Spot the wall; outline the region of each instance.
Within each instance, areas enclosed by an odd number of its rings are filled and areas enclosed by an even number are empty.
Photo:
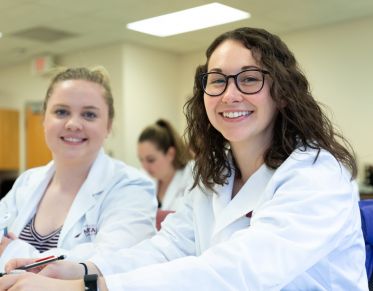
[[[164,117],[173,122],[179,131],[183,132],[186,123],[181,109],[186,99],[192,92],[194,73],[197,65],[204,63],[204,50],[180,56],[132,44],[119,44],[105,47],[90,49],[61,56],[59,62],[65,65],[104,65],[110,73],[115,100],[116,114],[113,133],[107,142],[106,148],[118,158],[138,167],[136,148],[137,137],[142,128],[160,117]],[[294,52],[301,66],[310,80],[313,92],[317,99],[328,106],[333,122],[338,125],[345,135],[352,143],[356,150],[361,170],[366,163],[373,163],[373,139],[370,135],[370,126],[373,122],[373,118],[370,111],[373,107],[372,95],[370,87],[373,63],[371,53],[373,49],[373,17],[355,21],[286,34],[281,36]],[[44,77],[30,75],[30,63],[24,63],[16,66],[0,69],[0,106],[23,109],[25,102],[42,100],[49,80]],[[24,139],[21,135],[21,158],[24,162]],[[20,121],[22,131],[24,122]]]
[[[105,144],[106,150],[115,157],[135,166],[139,166],[136,148],[138,135],[145,126],[156,121],[159,117],[168,118],[179,130],[179,118],[181,110],[179,102],[180,98],[178,94],[178,56],[169,53],[148,48],[129,44],[119,44],[110,46],[89,49],[64,55],[58,58],[58,64],[65,67],[74,66],[91,66],[102,65],[107,69],[110,75],[112,89],[114,97],[116,114],[112,133]],[[0,70],[0,107],[17,108],[21,113],[21,131],[20,135],[21,145],[21,171],[25,170],[24,125],[24,108],[26,102],[43,100],[51,76],[35,76],[31,74],[31,64],[24,63],[19,65],[6,68]]]
[[[48,81],[45,77],[39,76],[31,76],[31,63],[23,63],[15,66],[5,68],[0,71],[0,106],[4,108],[9,108],[18,109],[20,112],[20,153],[21,169],[24,169],[25,165],[25,135],[23,134],[25,130],[25,126],[24,111],[26,102],[30,102],[43,100]]]
[[[373,17],[351,22],[305,31],[284,35],[283,38],[295,54],[310,82],[314,96],[321,102],[328,106],[328,111],[333,121],[341,130],[351,143],[356,151],[360,169],[359,174],[361,180],[363,176],[363,168],[366,163],[373,163],[373,138],[372,134],[373,116],[373,95],[371,87],[372,81],[373,53]]]
[[[180,98],[177,93],[179,80],[178,73],[178,56],[169,53],[144,47],[129,44],[124,46],[124,89],[123,110],[124,114],[123,119],[123,128],[124,140],[122,145],[125,150],[124,160],[128,163],[136,166],[140,166],[137,156],[137,139],[139,134],[144,127],[154,122],[159,118],[166,118],[178,128],[179,117],[181,110],[178,102]]]
[[[197,66],[205,63],[204,52],[195,52],[190,54],[184,55],[180,57],[180,63],[179,70],[178,74],[180,74],[179,87],[179,95],[181,98],[179,101],[179,106],[182,110],[184,105],[187,98],[191,96],[193,92],[194,79],[195,71]],[[182,132],[185,129],[186,123],[185,117],[183,113],[184,112],[180,112],[179,119],[179,127]]]

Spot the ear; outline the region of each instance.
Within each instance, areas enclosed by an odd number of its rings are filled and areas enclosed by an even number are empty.
[[[173,162],[174,159],[176,154],[176,150],[175,147],[171,146],[167,151],[166,154]]]

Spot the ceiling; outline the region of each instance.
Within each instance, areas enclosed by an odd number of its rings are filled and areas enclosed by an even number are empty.
[[[123,42],[136,43],[177,53],[185,53],[205,49],[214,37],[227,30],[241,26],[261,27],[278,34],[282,34],[355,19],[373,16],[373,0],[216,0],[221,3],[250,12],[252,16],[250,19],[216,27],[163,38],[148,35],[126,29],[127,23],[204,4],[210,3],[215,1],[186,0],[0,0],[0,32],[4,33],[0,41],[0,67],[12,65],[32,58],[39,55],[48,54],[57,55],[87,49],[98,46]]]

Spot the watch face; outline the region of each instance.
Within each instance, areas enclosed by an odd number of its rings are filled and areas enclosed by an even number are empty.
[[[86,275],[84,276],[84,280],[85,290],[90,291],[97,291],[97,283],[98,275],[96,274],[89,274],[91,275]]]

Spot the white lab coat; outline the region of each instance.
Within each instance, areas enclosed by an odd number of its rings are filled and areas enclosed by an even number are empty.
[[[34,247],[24,241],[18,239],[11,242],[0,257],[0,265],[2,269],[9,259],[16,257],[37,257],[52,254],[65,254],[69,260],[79,261],[89,258],[95,253],[107,249],[115,250],[119,248],[132,246],[146,238],[151,237],[155,232],[155,216],[157,205],[153,182],[137,170],[117,160],[112,159],[101,150],[91,168],[88,176],[74,200],[61,230],[57,248],[40,254]],[[54,174],[55,168],[53,160],[46,166],[28,170],[19,177],[11,190],[0,202],[0,213],[12,212],[13,219],[9,224],[9,230],[18,236],[25,226],[34,215],[47,186]]]
[[[184,168],[177,170],[167,189],[162,202],[161,209],[166,210],[178,210],[183,204],[183,199],[184,193],[188,185],[190,185],[190,182],[193,178],[192,168],[193,166],[193,162],[189,162]]]
[[[155,236],[128,250],[123,250],[115,255],[97,255],[91,259],[103,273],[109,290],[158,290],[255,290],[368,290],[365,266],[365,250],[357,198],[357,187],[355,182],[351,181],[349,172],[335,160],[331,154],[325,151],[321,151],[315,163],[316,151],[310,149],[305,152],[297,150],[275,171],[263,165],[249,179],[232,200],[233,177],[229,177],[227,185],[215,187],[218,195],[196,188],[186,196],[184,209],[168,216],[162,226],[162,230]],[[245,215],[253,210],[252,219]]]

